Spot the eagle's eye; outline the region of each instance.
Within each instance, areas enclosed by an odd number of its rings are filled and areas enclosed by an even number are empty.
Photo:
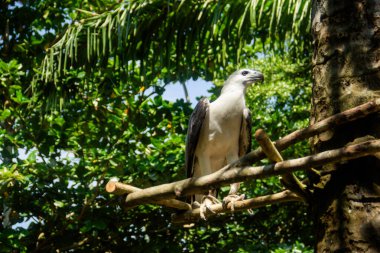
[[[250,71],[245,71],[247,70],[243,71],[240,73],[244,76],[246,76],[249,72]]]

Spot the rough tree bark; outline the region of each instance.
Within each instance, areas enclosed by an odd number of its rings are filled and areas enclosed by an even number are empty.
[[[311,124],[317,122],[327,117],[380,96],[380,0],[313,0],[312,29],[314,41],[313,72],[314,79]],[[315,216],[316,238],[315,252],[380,252],[380,160],[374,157],[366,157],[335,165],[324,166],[318,169],[328,173],[320,177],[310,176],[314,189],[312,204]],[[315,153],[345,145],[362,137],[370,139],[380,137],[380,123],[379,114],[375,114],[361,120],[339,127],[333,131],[326,132],[312,139],[312,145]]]

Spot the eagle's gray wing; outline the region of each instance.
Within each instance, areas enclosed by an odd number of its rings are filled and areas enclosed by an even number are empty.
[[[252,126],[251,113],[249,109],[245,108],[243,112],[242,122],[241,125],[239,139],[239,157],[243,156],[251,151],[252,133]]]
[[[207,98],[202,98],[198,103],[194,109],[193,113],[191,115],[188,126],[187,137],[186,141],[185,162],[187,174],[187,177],[192,177],[194,173],[195,152],[198,142],[200,134],[201,129],[207,112],[209,108],[209,102]]]

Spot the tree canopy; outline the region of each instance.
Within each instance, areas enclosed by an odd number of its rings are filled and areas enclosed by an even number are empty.
[[[127,1],[120,3],[106,0],[90,1],[39,1],[1,1],[0,6],[1,19],[0,36],[0,97],[2,102],[0,109],[0,184],[2,219],[0,238],[0,251],[32,252],[37,251],[87,251],[174,252],[225,251],[244,252],[287,252],[293,249],[307,250],[311,243],[311,222],[305,206],[298,204],[275,205],[255,210],[253,214],[244,213],[218,217],[187,230],[170,223],[171,209],[147,205],[125,213],[120,207],[120,199],[106,194],[103,186],[112,177],[140,187],[146,187],[184,178],[184,145],[188,118],[192,110],[191,104],[183,100],[168,101],[161,96],[170,82],[201,78],[216,83],[210,92],[217,95],[224,78],[239,66],[247,66],[261,70],[265,76],[265,84],[249,89],[247,102],[253,114],[254,129],[263,128],[275,139],[308,124],[311,79],[309,70],[310,58],[309,25],[310,1]],[[241,191],[252,197],[277,191],[282,187],[276,178],[244,183]],[[284,157],[296,157],[308,152],[308,146],[304,143],[284,152]]]

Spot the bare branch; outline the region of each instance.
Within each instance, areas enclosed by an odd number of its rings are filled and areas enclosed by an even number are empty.
[[[122,195],[138,191],[142,190],[141,189],[133,186],[114,181],[109,181],[106,186],[106,191],[113,194],[118,195]],[[181,210],[191,210],[191,205],[187,203],[174,199],[170,199],[168,200],[152,201],[152,203],[178,209]]]
[[[106,186],[105,188],[107,192],[113,194],[118,195],[122,195],[130,193],[141,190],[142,189],[129,185],[125,184],[115,181],[109,181]]]
[[[324,132],[328,130],[333,130],[336,126],[345,124],[358,119],[363,118],[370,114],[380,111],[380,98],[375,100],[371,101],[353,108],[340,113],[334,115],[318,122],[306,128],[298,130],[286,136],[275,142],[276,149],[282,150],[299,141]]]
[[[214,173],[198,178],[190,178],[175,182],[152,187],[131,193],[127,196],[125,206],[128,207],[133,207],[140,204],[150,203],[153,200],[172,199],[178,196],[185,196],[205,192],[211,188],[216,188],[228,184],[245,181],[248,179],[257,179],[276,175],[280,175],[329,163],[334,163],[373,154],[380,152],[380,140],[374,140],[352,145],[342,148],[323,152],[318,154],[296,159],[284,161],[274,164],[255,167],[247,166],[235,167],[228,170],[220,170]]]
[[[259,144],[261,148],[264,153],[271,161],[275,162],[279,162],[283,161],[283,159],[280,153],[277,149],[274,144],[267,135],[263,129],[258,129],[255,133],[255,138],[256,140]]]
[[[318,122],[306,128],[295,131],[285,136],[279,140],[275,141],[275,146],[279,151],[283,150],[297,142],[318,134],[322,133],[328,130],[334,129],[336,126],[345,124],[358,119],[363,118],[370,114],[380,111],[380,99],[377,99],[345,111],[334,115]],[[232,167],[250,165],[257,161],[262,160],[265,156],[261,148],[259,148],[242,157],[238,160],[222,168],[222,170],[227,170]]]
[[[261,147],[266,156],[273,162],[282,162],[283,159],[280,153],[277,149],[274,144],[267,135],[263,129],[258,129],[255,133],[255,138]],[[282,175],[281,180],[282,183],[285,187],[304,199],[308,199],[310,197],[310,193],[307,190],[305,185],[292,173],[287,173]]]
[[[249,199],[234,202],[234,204],[230,203],[225,207],[221,204],[217,204],[211,205],[207,211],[207,215],[208,217],[213,214],[226,213],[234,212],[231,210],[233,204],[234,211],[238,211],[257,208],[273,204],[286,202],[297,201],[302,201],[302,199],[295,194],[288,190],[286,190],[281,192],[269,195],[257,197]],[[172,217],[172,223],[183,223],[195,221],[199,220],[200,216],[200,209],[198,208],[196,209],[187,211],[183,213],[179,214],[174,214]]]
[[[185,97],[186,102],[188,102],[189,104],[190,100],[190,99],[187,87],[185,82],[180,82],[182,86],[184,91]]]

